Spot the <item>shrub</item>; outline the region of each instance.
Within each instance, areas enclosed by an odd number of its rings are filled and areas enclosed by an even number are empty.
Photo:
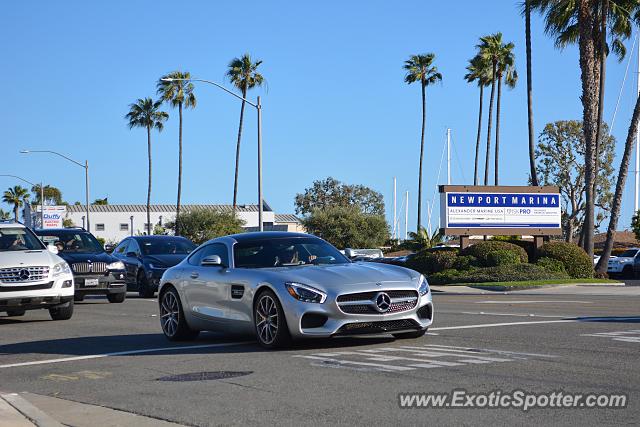
[[[477,265],[478,260],[474,256],[468,255],[459,255],[455,260],[453,266],[454,269],[462,271],[470,269]]]
[[[487,254],[487,262],[489,266],[495,266],[508,265],[519,264],[521,261],[519,255],[512,251],[503,249],[499,250],[492,251]]]
[[[567,273],[571,278],[592,278],[594,273],[593,262],[585,251],[575,244],[571,243],[557,241],[555,242],[549,242],[543,245],[539,253],[539,257],[545,257],[561,261]]]
[[[559,260],[547,257],[541,257],[536,261],[536,265],[540,266],[544,268],[548,271],[556,273],[566,274],[566,270],[563,263]]]
[[[430,274],[453,268],[457,258],[457,251],[445,250],[432,251],[428,250],[424,250],[419,252],[406,263],[408,267],[425,274]]]
[[[439,285],[455,283],[475,283],[498,282],[516,281],[539,280],[566,279],[569,276],[565,273],[552,272],[541,266],[533,264],[517,263],[519,264],[504,265],[493,267],[481,268],[463,272],[455,270],[446,270],[432,275],[428,277],[429,283],[433,285]]]
[[[466,248],[462,251],[462,255],[470,255],[476,257],[480,265],[487,266],[492,266],[492,265],[488,258],[489,253],[500,250],[512,252],[519,258],[522,263],[528,263],[528,256],[526,251],[521,247],[511,243],[500,241],[492,241],[490,240],[477,243]]]
[[[198,245],[205,242],[210,239],[226,235],[243,232],[244,221],[233,214],[202,209],[196,209],[179,214],[179,230],[181,235],[189,239],[194,243]],[[175,232],[176,226],[175,221],[166,223],[167,228]]]
[[[364,213],[354,206],[347,207],[334,206],[321,209],[315,209],[301,221],[308,233],[317,235],[340,249],[349,248],[376,248],[384,244],[389,235],[388,225],[384,216]]]

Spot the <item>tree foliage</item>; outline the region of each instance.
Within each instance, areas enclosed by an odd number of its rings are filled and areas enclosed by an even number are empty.
[[[43,192],[44,194],[45,204],[50,205],[60,205],[64,204],[61,191],[56,187],[48,185],[44,185]],[[41,195],[40,184],[37,184],[31,187],[32,196],[32,203],[36,205],[41,205]]]
[[[573,242],[576,236],[580,233],[584,219],[586,204],[585,171],[584,157],[585,149],[585,142],[582,122],[574,120],[556,122],[547,124],[540,136],[536,152],[537,165],[542,184],[558,186],[563,200],[563,210],[562,214],[563,232],[566,241]],[[612,189],[614,177],[613,163],[615,144],[615,138],[608,133],[608,126],[604,123],[602,143],[596,183],[596,198],[595,202],[598,209],[596,217],[596,230],[608,216],[613,199]]]
[[[178,224],[174,221],[169,222],[165,225],[167,229],[175,231],[177,225],[181,235],[189,239],[196,244],[201,244],[209,240],[214,238],[231,234],[241,233],[243,230],[244,221],[236,216],[232,213],[217,212],[209,209],[195,209],[181,214],[177,220]]]
[[[384,216],[385,211],[384,200],[382,194],[367,187],[362,185],[352,185],[344,184],[331,177],[321,180],[316,180],[310,188],[305,189],[304,194],[297,194],[295,198],[296,213],[304,215],[310,214],[317,209],[321,210],[333,207],[348,207],[355,206],[362,214]]]
[[[17,222],[19,214],[19,210],[28,200],[30,196],[29,191],[25,188],[19,185],[15,185],[17,186],[9,187],[4,193],[2,199],[6,204],[12,205],[14,213],[14,218]]]
[[[324,239],[340,249],[349,248],[374,248],[383,245],[389,237],[388,225],[383,215],[365,213],[355,206],[337,206],[326,207],[322,209],[314,209],[309,216],[305,217],[302,222],[307,231]]]

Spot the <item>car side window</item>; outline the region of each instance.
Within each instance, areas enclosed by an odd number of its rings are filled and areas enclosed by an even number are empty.
[[[127,252],[127,248],[129,244],[129,240],[127,239],[122,242],[114,249],[114,253],[117,255],[125,256]]]
[[[131,239],[128,246],[127,251],[128,252],[134,252],[138,255],[142,254],[141,253],[140,248],[138,244],[135,240]]]
[[[201,248],[195,252],[189,257],[188,262],[192,265],[199,266],[204,258],[214,255],[218,255],[221,259],[223,265],[229,266],[229,261],[227,249],[225,245],[220,243],[212,243]]]

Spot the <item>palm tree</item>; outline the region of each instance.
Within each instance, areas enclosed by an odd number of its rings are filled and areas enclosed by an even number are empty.
[[[484,88],[491,83],[491,72],[490,63],[482,58],[482,57],[478,55],[469,61],[470,64],[467,67],[468,73],[463,77],[470,83],[477,81],[479,89],[479,107],[477,133],[474,170],[474,185],[478,185],[478,171],[479,155],[481,136],[481,129],[482,121]]]
[[[404,68],[406,72],[404,81],[408,84],[420,82],[421,86],[422,104],[422,121],[420,149],[419,168],[418,202],[417,219],[417,230],[421,229],[421,209],[422,187],[422,176],[424,148],[424,141],[426,122],[426,87],[442,80],[442,75],[438,72],[437,68],[433,63],[435,56],[432,52],[427,54],[411,55],[409,59],[405,61]]]
[[[532,63],[531,40],[531,0],[525,0],[524,6],[525,22],[526,56],[527,86],[528,127],[528,144],[530,168],[530,177],[532,186],[538,186],[539,184],[537,176],[535,160],[535,143],[534,136],[533,113],[532,84]]]
[[[16,186],[8,188],[8,190],[4,192],[3,198],[3,202],[9,204],[13,204],[14,218],[17,222],[19,215],[19,210],[29,198],[29,193],[28,189],[24,188],[17,184]]]
[[[151,130],[155,129],[161,132],[164,126],[164,122],[168,119],[169,114],[159,110],[163,100],[154,101],[149,97],[143,99],[139,99],[134,103],[129,105],[130,111],[124,116],[128,121],[128,125],[130,129],[137,127],[145,128],[147,132],[148,166],[148,185],[146,211],[147,211],[147,234],[150,235],[152,234],[150,215],[150,204],[152,181],[152,164],[151,141]]]
[[[496,109],[496,137],[494,167],[494,185],[498,185],[499,168],[500,124],[500,119],[502,92],[502,87],[503,75],[506,86],[510,88],[514,88],[516,84],[518,76],[514,64],[514,56],[512,51],[514,47],[513,43],[504,44],[501,52],[501,57],[497,71],[497,77],[498,85]]]
[[[623,41],[630,37],[632,30],[632,21],[638,21],[638,11],[639,5],[637,0],[618,0],[614,1],[602,0],[530,0],[531,10],[537,10],[545,16],[545,31],[556,38],[556,46],[562,48],[570,44],[578,43],[582,86],[583,123],[585,139],[585,171],[586,205],[582,236],[583,246],[589,255],[593,255],[593,243],[595,208],[595,196],[594,185],[597,171],[596,154],[599,148],[602,109],[604,94],[604,56],[608,50],[613,51],[621,61],[626,52]],[[607,31],[610,42],[606,47]]]
[[[193,92],[194,86],[189,80],[191,77],[189,72],[175,71],[160,78],[157,84],[157,93],[163,101],[167,102],[173,107],[178,108],[179,116],[179,146],[178,179],[178,184],[175,223],[176,221],[175,234],[179,236],[179,219],[181,199],[182,175],[182,140],[183,118],[183,108],[195,108],[197,101]]]
[[[242,57],[231,60],[226,74],[232,84],[241,91],[243,100],[242,100],[237,140],[235,166],[233,198],[233,210],[236,211],[237,201],[238,180],[239,168],[240,150],[245,102],[247,91],[257,86],[262,86],[265,82],[264,78],[261,74],[257,72],[257,68],[261,65],[262,61],[260,59],[253,62],[250,55],[246,52]]]
[[[0,209],[0,220],[6,220],[10,219],[10,212],[5,211],[2,209]]]

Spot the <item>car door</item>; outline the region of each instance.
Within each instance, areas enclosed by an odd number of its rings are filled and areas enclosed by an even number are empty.
[[[229,259],[227,247],[222,243],[211,243],[200,248],[189,257],[184,272],[184,282],[183,291],[190,310],[196,315],[218,324],[224,323],[229,316],[228,308],[224,303],[230,298],[226,293],[231,291],[226,282],[228,274]],[[202,260],[216,254],[222,261],[222,266],[208,266],[202,265]]]
[[[126,273],[127,277],[127,282],[133,284],[137,284],[137,277],[139,269],[141,265],[140,256],[141,258],[141,253],[140,248],[138,244],[135,240],[130,238],[128,244],[123,261],[125,264]]]

